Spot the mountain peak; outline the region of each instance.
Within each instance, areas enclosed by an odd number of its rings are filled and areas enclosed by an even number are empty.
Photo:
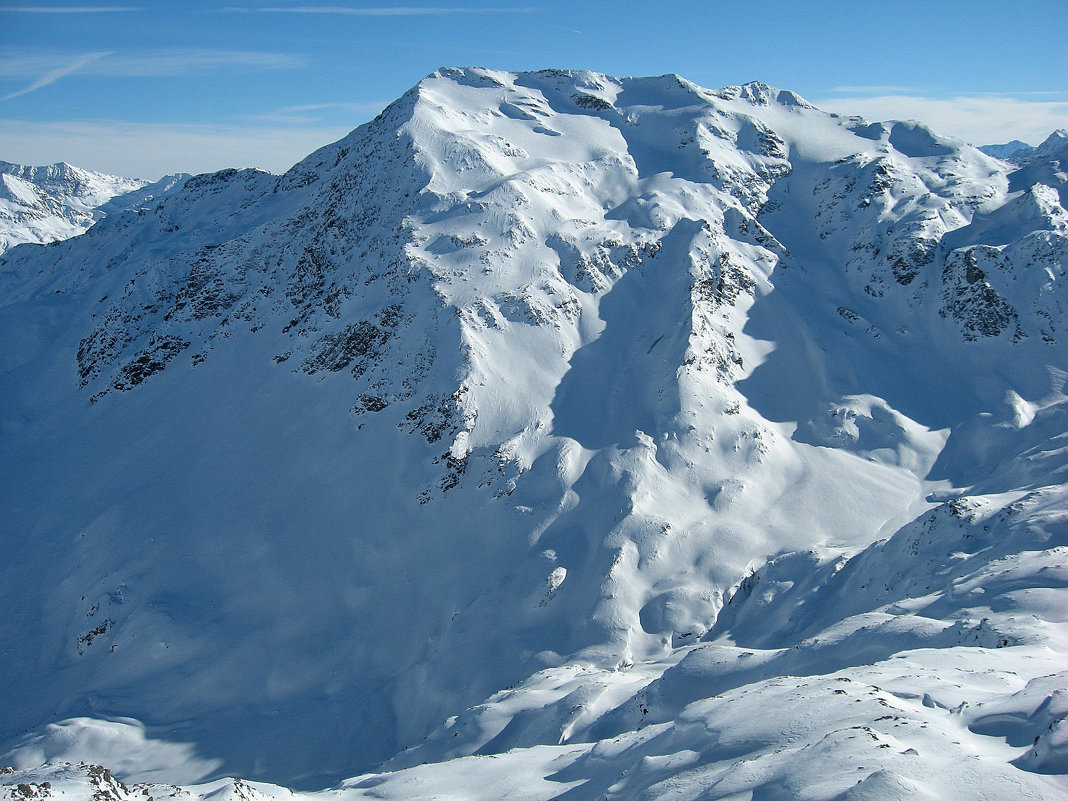
[[[751,81],[739,86],[727,86],[720,90],[717,94],[725,99],[741,98],[756,106],[765,106],[775,103],[789,107],[795,107],[807,109],[814,109],[814,107],[794,92],[779,89],[760,81]]]
[[[1011,143],[984,145],[977,148],[981,151],[993,157],[1011,161],[1015,161],[1017,156],[1024,156],[1035,150],[1032,146],[1020,140],[1012,140]]]
[[[1053,157],[1051,156],[1063,157],[1065,149],[1068,148],[1068,132],[1064,129],[1058,129],[1053,132],[1039,145],[1034,150],[1034,155],[1041,157]]]

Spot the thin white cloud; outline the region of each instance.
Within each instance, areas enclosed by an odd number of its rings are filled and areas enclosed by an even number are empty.
[[[66,64],[49,70],[24,88],[0,97],[0,102],[24,95],[49,85],[70,74],[83,69],[87,66],[107,56],[108,52],[85,53]]]
[[[879,97],[894,96],[922,97],[932,99],[945,99],[949,93],[933,87],[925,87],[890,85],[841,85],[830,88],[830,92],[843,95]],[[1050,90],[1030,90],[1022,91],[986,90],[958,91],[952,96],[962,98],[967,97],[990,98],[1000,97],[1015,98],[1042,97],[1050,100],[1068,97],[1068,91],[1048,89]]]
[[[843,86],[833,87],[830,91],[841,94],[856,95],[889,95],[918,94],[919,90],[913,87],[906,87],[890,85],[857,85],[853,86]]]
[[[60,14],[105,13],[141,11],[141,7],[111,6],[25,6],[1,9],[6,12],[31,13]]]
[[[811,101],[824,110],[876,120],[910,119],[921,121],[937,133],[962,139],[976,145],[1002,143],[1017,139],[1033,144],[1041,142],[1054,130],[1068,127],[1068,102],[1029,100],[1004,96],[966,96],[947,98],[934,98],[910,95],[885,95],[869,97],[835,97]]]
[[[966,97],[1006,97],[1011,98],[1044,97],[1051,100],[1057,98],[1068,98],[1068,92],[1061,90],[1051,90],[1005,91],[981,91],[961,92],[959,96]]]
[[[357,124],[305,126],[256,124],[240,125],[152,124],[102,120],[90,121],[40,122],[0,119],[0,141],[5,142],[4,159],[23,164],[49,164],[62,161],[111,174],[151,179],[178,172],[201,173],[232,167],[255,166],[279,174],[318,148],[347,134]]]
[[[330,109],[347,110],[365,109],[374,104],[359,104],[334,102],[330,103],[306,104],[285,107],[277,110],[278,114],[300,113],[304,112]]]
[[[176,49],[163,51],[122,53],[110,52],[98,52],[77,54],[37,54],[0,57],[0,78],[30,78],[38,75],[29,85],[0,98],[0,102],[14,98],[45,87],[66,76],[76,72],[84,76],[129,77],[156,77],[204,74],[231,67],[255,69],[286,69],[301,66],[304,59],[292,54],[267,52],[191,49]]]
[[[375,102],[354,103],[336,102],[295,105],[277,109],[273,111],[253,117],[254,120],[266,122],[278,122],[297,125],[314,125],[323,123],[324,117],[358,119],[365,119],[378,113],[387,105],[389,101],[377,101]]]
[[[436,16],[466,14],[518,14],[538,12],[538,7],[492,7],[486,8],[464,7],[405,6],[358,8],[343,6],[289,6],[283,7],[228,8],[222,10],[233,12],[256,13],[319,14],[358,16]]]
[[[260,69],[284,69],[297,67],[303,64],[303,59],[299,56],[287,53],[248,51],[178,49],[147,53],[116,54],[92,67],[91,74],[113,77],[150,77],[184,75],[210,72],[222,67],[240,67]]]

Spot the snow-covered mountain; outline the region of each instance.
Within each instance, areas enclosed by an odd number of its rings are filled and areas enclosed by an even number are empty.
[[[428,77],[375,119],[279,176],[248,170],[197,176],[151,203],[109,214],[78,239],[8,252],[1,263],[0,456],[5,467],[0,745],[9,795],[220,798],[289,795],[267,781],[354,798],[1061,798],[1068,789],[1068,532],[1066,422],[1068,216],[1060,151],[1014,166],[910,122],[875,123],[823,113],[794,94],[757,83],[709,91],[676,76],[619,79],[589,72],[444,69]]]
[[[1024,157],[1035,149],[1032,146],[1020,140],[1013,140],[1007,143],[986,145],[980,146],[979,150],[993,157],[1011,161],[1015,161],[1017,157]]]
[[[1017,140],[1001,145],[989,145],[978,148],[984,153],[1017,164],[1022,165],[1036,161],[1049,162],[1062,162],[1065,158],[1065,152],[1068,147],[1068,131],[1061,129],[1054,132],[1037,147],[1033,147],[1023,142]]]
[[[112,176],[62,163],[45,166],[29,166],[0,161],[0,254],[20,243],[47,243],[68,238],[82,233],[105,214],[132,203],[146,203],[161,194],[172,189],[188,176],[183,175],[169,176],[156,182]]]

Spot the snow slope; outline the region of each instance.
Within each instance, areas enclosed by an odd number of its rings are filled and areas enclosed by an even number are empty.
[[[444,69],[428,77],[372,121],[281,175],[233,170],[191,178],[156,202],[111,213],[77,240],[10,251],[1,264],[0,446],[7,484],[0,516],[5,550],[0,688],[8,793],[94,795],[109,767],[110,795],[288,796],[270,781],[353,798],[1056,798],[1068,790],[1065,483],[1065,178],[1056,148],[1023,165],[1005,163],[913,123],[877,123],[825,114],[791,93],[756,83],[711,92],[676,76],[619,79],[589,72]]]
[[[83,232],[105,214],[124,205],[149,202],[155,197],[171,189],[187,176],[182,175],[170,176],[153,183],[103,174],[62,163],[39,167],[20,165],[0,161],[0,254],[21,242],[45,243],[65,239]]]

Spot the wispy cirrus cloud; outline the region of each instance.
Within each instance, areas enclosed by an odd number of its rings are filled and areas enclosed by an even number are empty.
[[[451,7],[417,6],[375,7],[360,8],[345,6],[278,6],[276,7],[230,7],[219,10],[225,12],[240,13],[322,14],[356,16],[435,16],[473,14],[524,14],[539,11],[539,7]]]
[[[952,97],[961,98],[973,97],[980,98],[1005,97],[1012,98],[1043,97],[1049,99],[1059,99],[1068,98],[1068,93],[1063,90],[1039,90],[1035,89],[1019,91],[989,90],[947,91],[943,88],[932,86],[925,87],[893,85],[843,85],[833,87],[827,91],[837,94],[852,96],[870,96],[874,97],[895,96],[920,97],[933,99],[938,98],[944,99]]]
[[[6,12],[58,14],[107,13],[141,11],[142,7],[114,6],[19,6],[1,9]]]
[[[10,93],[0,98],[0,102],[24,95],[49,85],[64,77],[81,69],[107,56],[108,52],[85,53],[64,64],[53,68],[46,71],[26,87]]]
[[[887,94],[875,96],[843,96],[811,101],[824,110],[864,117],[871,120],[911,119],[920,121],[940,134],[959,138],[977,145],[1007,142],[1016,139],[1035,144],[1041,142],[1054,130],[1068,127],[1068,102],[1057,100],[1042,101],[1003,95],[966,95],[943,98],[909,94]]]
[[[388,101],[354,103],[337,102],[306,104],[285,107],[254,117],[259,121],[284,123],[296,125],[321,124],[326,117],[333,118],[346,117],[350,119],[363,119],[376,114],[387,105]]]
[[[125,53],[109,51],[74,54],[38,53],[0,57],[0,78],[20,78],[33,79],[28,85],[0,98],[1,102],[38,90],[74,73],[86,76],[127,77],[159,77],[204,74],[227,68],[268,69],[287,69],[301,66],[305,61],[299,56],[286,53],[228,50],[175,49],[162,51]]]
[[[298,67],[304,64],[303,57],[289,53],[258,51],[230,50],[177,49],[154,52],[115,54],[92,67],[92,74],[116,77],[149,77],[200,74],[226,67],[237,67],[259,69],[286,69]]]
[[[851,86],[841,86],[833,87],[830,91],[838,94],[859,95],[909,95],[922,94],[922,90],[914,87],[907,87],[892,85],[855,85]]]
[[[257,51],[184,48],[163,50],[118,52],[114,51],[76,54],[47,52],[15,54],[0,57],[0,77],[28,77],[58,71],[68,74],[76,70],[88,75],[118,77],[148,77],[191,74],[209,72],[220,67],[231,66],[267,69],[282,69],[304,65],[303,57],[289,53]]]

